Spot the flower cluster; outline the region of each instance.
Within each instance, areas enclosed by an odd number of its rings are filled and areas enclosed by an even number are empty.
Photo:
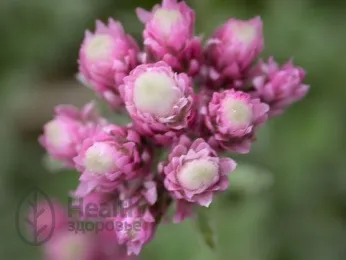
[[[91,104],[80,110],[70,106],[58,106],[54,119],[45,125],[40,141],[52,157],[77,170],[80,174],[78,188],[71,194],[74,198],[106,203],[117,201],[127,205],[124,209],[124,213],[113,217],[112,221],[130,226],[139,223],[140,229],[115,229],[113,243],[127,247],[128,254],[139,254],[142,247],[152,239],[157,227],[171,205],[175,205],[174,223],[192,216],[196,206],[208,207],[216,195],[228,188],[228,176],[236,167],[234,160],[222,156],[224,152],[243,154],[248,153],[259,129],[268,119],[281,114],[293,103],[304,97],[309,87],[303,83],[305,74],[303,68],[295,67],[291,61],[281,67],[271,58],[266,62],[256,61],[264,46],[262,19],[258,17],[248,20],[230,19],[220,26],[204,44],[201,37],[194,35],[195,13],[186,3],[175,0],[163,0],[162,5],[155,5],[150,12],[139,7],[136,11],[139,19],[144,25],[142,51],[132,37],[126,34],[120,22],[109,19],[107,25],[97,20],[95,32],[87,32],[79,53],[79,78],[105,100],[115,113],[126,112],[133,122],[124,126],[117,125],[98,115]]]

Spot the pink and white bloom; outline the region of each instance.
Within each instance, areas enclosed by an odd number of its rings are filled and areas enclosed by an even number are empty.
[[[192,76],[192,75],[196,75],[200,68],[202,55],[202,47],[200,38],[194,36],[195,14],[193,10],[184,2],[177,2],[177,0],[163,0],[161,5],[155,5],[151,11],[147,11],[141,8],[136,8],[137,15],[141,22],[145,24],[145,28],[143,34],[144,40],[144,44],[148,62],[166,61],[176,72],[185,72]]]
[[[107,24],[103,24],[100,20],[96,21],[96,29],[94,33],[87,31],[79,53],[79,66],[80,78],[89,85],[114,108],[118,108],[122,102],[118,90],[119,85],[121,84],[123,79],[133,68],[137,66],[138,62],[139,47],[132,37],[126,34],[120,22],[109,19]]]
[[[249,152],[254,133],[258,126],[262,124],[267,120],[269,108],[267,104],[263,103],[257,98],[252,98],[251,95],[244,92],[232,89],[214,93],[211,100],[203,112],[205,116],[204,119],[205,125],[209,130],[212,136],[209,142],[214,147],[220,146],[223,149],[240,153],[245,153]]]
[[[94,190],[101,192],[107,192],[114,191],[119,185],[123,181],[131,180],[143,174],[150,163],[150,154],[148,150],[142,146],[142,140],[136,131],[129,128],[112,125],[108,125],[84,141],[81,149],[74,160],[76,164],[77,169],[82,172],[80,179],[80,183],[74,195],[78,197],[84,197]]]
[[[228,174],[232,172],[236,167],[236,163],[231,158],[219,158],[216,152],[210,146],[207,142],[200,138],[192,142],[187,137],[182,136],[179,141],[178,145],[173,148],[168,158],[168,162],[164,163],[159,166],[159,170],[164,174],[164,185],[173,197],[178,200],[183,200],[203,206],[208,207],[212,201],[214,193],[226,190],[228,187]]]
[[[303,98],[307,93],[309,89],[309,85],[303,84],[305,77],[305,72],[303,68],[294,66],[293,62],[289,61],[281,67],[276,63],[272,57],[270,57],[267,63],[260,61],[258,65],[255,69],[255,75],[252,80],[253,85],[255,89],[253,95],[260,98],[264,102],[270,105],[270,116],[276,116],[282,114],[287,107]]]
[[[208,41],[206,51],[205,51],[207,67],[205,71],[206,75],[209,80],[209,86],[216,88],[228,86],[240,87],[249,67],[255,60],[259,53],[263,50],[264,44],[262,24],[262,21],[260,17],[256,17],[246,21],[232,18],[216,30],[213,35]]]
[[[128,255],[138,255],[144,245],[150,241],[153,237],[156,227],[155,219],[153,215],[148,208],[145,209],[134,206],[127,209],[129,210],[123,214],[119,214],[114,220],[115,231],[119,245],[126,245]]]
[[[97,127],[106,123],[104,119],[100,118],[95,111],[93,103],[89,103],[80,110],[74,106],[68,105],[60,105],[55,108],[55,118],[44,125],[43,132],[39,139],[40,144],[45,148],[50,156],[54,159],[62,162],[65,166],[72,167],[74,166],[73,158],[76,156],[84,139],[95,131]]]
[[[164,62],[159,62],[154,64],[147,64],[141,65],[131,71],[130,75],[124,78],[124,83],[120,88],[121,94],[124,100],[128,113],[133,120],[136,128],[139,132],[154,139],[157,143],[165,145],[169,144],[185,129],[191,124],[195,116],[194,101],[194,96],[191,79],[184,73],[177,74]]]

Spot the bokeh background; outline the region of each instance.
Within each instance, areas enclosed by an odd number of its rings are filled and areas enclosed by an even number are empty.
[[[346,51],[346,2],[333,0],[328,1],[318,0],[192,0],[187,2],[197,11],[197,33],[204,33],[207,37],[213,28],[232,16],[245,19],[258,15],[263,17],[266,47],[262,57],[274,55],[280,63],[293,56],[296,64],[304,67],[308,73],[306,82],[311,85],[311,91],[305,100],[296,104],[282,116],[271,121],[260,132],[258,141],[249,155],[237,156],[240,166],[233,178],[233,189],[219,197],[208,213],[214,227],[217,241],[216,250],[211,250],[204,245],[195,224],[189,221],[181,225],[163,225],[159,230],[155,240],[145,248],[141,259],[166,259],[197,260],[218,259],[253,260],[333,260],[346,259],[346,171],[345,163],[346,127]],[[151,0],[58,0],[0,0],[0,258],[13,260],[26,259],[41,259],[40,248],[28,246],[21,241],[15,229],[14,221],[16,208],[20,199],[34,187],[38,186],[48,194],[66,203],[68,191],[76,187],[77,175],[72,172],[51,173],[45,166],[43,159],[44,152],[37,142],[43,123],[51,118],[53,106],[60,103],[71,103],[79,106],[93,98],[93,93],[79,84],[74,77],[79,46],[86,28],[93,29],[95,19],[100,18],[104,20],[110,16],[122,21],[128,32],[140,40],[142,27],[135,16],[134,8],[138,6],[149,8],[157,1]]]

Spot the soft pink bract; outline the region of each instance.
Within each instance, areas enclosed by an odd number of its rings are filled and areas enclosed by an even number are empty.
[[[123,215],[118,215],[114,220],[116,230],[115,230],[118,242],[120,245],[124,245],[127,247],[127,251],[128,255],[138,255],[141,250],[143,245],[147,243],[152,239],[156,226],[154,217],[148,208],[144,210],[138,207],[134,206],[128,209]]]
[[[203,110],[205,126],[209,129],[211,136],[208,142],[215,148],[220,147],[223,149],[239,153],[248,153],[252,142],[254,138],[254,134],[256,129],[267,120],[269,110],[269,106],[265,103],[261,103],[260,99],[251,97],[251,95],[243,92],[231,89],[220,92],[214,92],[212,98],[207,107]]]
[[[80,110],[74,106],[68,105],[60,105],[55,108],[55,115],[54,119],[45,124],[43,131],[43,135],[40,136],[39,140],[40,144],[44,147],[52,158],[62,162],[69,167],[73,167],[74,165],[73,159],[77,154],[84,139],[93,133],[100,125],[104,125],[106,121],[99,117],[95,111],[93,103],[89,103]]]
[[[136,128],[139,132],[153,139],[159,144],[168,145],[187,128],[194,119],[195,115],[194,102],[194,96],[191,79],[184,73],[177,74],[173,72],[171,68],[164,62],[157,62],[159,63],[141,65],[132,71],[129,76],[125,77],[124,82],[120,89],[123,98],[128,112],[133,121]]]
[[[266,103],[270,105],[270,116],[276,116],[282,114],[289,106],[303,98],[307,93],[309,89],[309,85],[303,84],[305,77],[305,72],[302,68],[294,66],[292,61],[288,62],[281,67],[276,63],[272,57],[270,57],[267,63],[260,61],[258,65],[255,69],[256,73],[252,81],[255,88],[254,96],[258,97]]]
[[[120,22],[109,19],[108,24],[103,24],[99,19],[96,23],[96,29],[94,33],[87,31],[79,53],[79,66],[80,76],[87,85],[89,85],[114,108],[119,108],[122,103],[122,101],[119,95],[118,88],[124,78],[138,63],[139,47],[132,37],[126,34]]]
[[[256,17],[247,21],[231,18],[214,32],[213,36],[208,40],[205,52],[207,65],[204,73],[209,80],[207,85],[212,88],[229,87],[241,87],[245,78],[250,65],[254,62],[259,53],[263,50],[264,44],[262,28],[262,21],[260,17]]]
[[[164,183],[165,187],[175,199],[181,200],[181,199],[204,206],[208,207],[212,201],[214,192],[224,191],[228,186],[228,174],[235,170],[236,164],[232,159],[226,158],[219,158],[214,150],[201,138],[191,142],[187,137],[182,136],[178,144],[172,150],[168,157],[168,162],[160,166],[161,172],[165,175]]]
[[[200,68],[202,59],[202,46],[200,37],[194,36],[195,15],[194,11],[183,2],[177,2],[177,0],[163,0],[162,5],[155,5],[151,12],[145,10],[141,8],[137,8],[136,12],[141,22],[145,24],[145,28],[143,32],[144,42],[147,62],[151,62],[164,61],[172,67],[174,71],[185,72],[191,76],[197,74]]]
[[[78,155],[74,160],[76,164],[77,169],[82,172],[80,179],[80,184],[74,196],[83,197],[95,189],[99,192],[107,192],[114,191],[119,185],[121,181],[134,179],[144,173],[144,169],[149,166],[150,158],[150,154],[148,150],[143,147],[141,138],[136,131],[126,127],[121,127],[114,125],[109,125],[104,127],[92,136],[85,140]]]

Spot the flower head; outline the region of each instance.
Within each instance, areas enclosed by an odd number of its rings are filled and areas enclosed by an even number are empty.
[[[295,67],[291,61],[288,62],[280,68],[273,58],[269,58],[267,63],[261,61],[255,69],[255,75],[252,80],[255,90],[253,93],[254,96],[261,98],[262,101],[270,105],[270,115],[273,116],[282,114],[287,107],[303,98],[307,93],[309,89],[308,85],[302,84],[305,77],[305,71],[299,67]]]
[[[123,78],[138,64],[138,57],[139,49],[133,38],[125,33],[121,23],[109,18],[107,26],[100,21],[96,21],[96,29],[94,33],[87,31],[79,53],[79,65],[80,77],[89,85],[113,107],[117,109],[122,102],[119,96],[118,87],[122,82]]]
[[[252,139],[257,126],[258,126],[266,121],[269,109],[268,105],[255,98],[253,99],[250,94],[245,93],[241,91],[236,91],[232,89],[219,92],[215,92],[207,108],[203,111],[205,114],[205,124],[211,133],[211,144],[215,144],[220,146],[224,149],[241,153],[245,153],[249,151],[251,140]]]
[[[157,62],[159,63],[141,65],[136,68],[124,79],[124,83],[120,88],[127,110],[135,125],[138,131],[152,138],[160,144],[170,144],[175,137],[184,129],[188,127],[189,123],[194,119],[194,95],[190,79],[186,74],[182,73],[178,74],[173,72],[171,68],[164,62]]]
[[[211,39],[207,41],[206,57],[208,69],[207,70],[207,76],[210,80],[210,87],[218,87],[241,84],[236,80],[242,80],[246,74],[249,67],[262,50],[264,45],[262,27],[262,20],[258,17],[253,18],[253,19],[246,21],[234,19],[230,19],[215,31]]]
[[[232,159],[226,158],[219,158],[214,150],[202,139],[198,139],[192,142],[187,137],[182,136],[177,146],[175,146],[169,155],[167,163],[163,163],[159,168],[165,177],[164,182],[165,187],[175,199],[184,200],[204,206],[208,207],[212,201],[214,192],[226,190],[228,186],[228,179],[227,175],[235,169],[236,164]]]
[[[121,127],[114,125],[108,125],[100,130],[92,136],[85,140],[79,153],[74,159],[78,170],[82,172],[80,179],[80,184],[75,194],[78,197],[83,197],[95,189],[99,192],[105,192],[114,191],[121,181],[131,180],[143,174],[144,166],[148,167],[150,160],[150,155],[148,150],[142,146],[142,141],[139,135],[133,130],[125,127]]]
[[[80,110],[75,107],[68,105],[60,105],[55,108],[55,112],[56,114],[54,119],[45,124],[43,131],[43,135],[40,136],[39,140],[41,144],[53,158],[62,162],[67,166],[72,167],[74,166],[73,159],[77,154],[84,139],[91,134],[101,125],[105,124],[105,119],[99,118],[94,109],[93,103],[89,103]]]
[[[146,25],[143,33],[144,43],[148,57],[148,62],[156,62],[161,60],[167,62],[174,70],[179,72],[186,71],[189,75],[193,75],[197,73],[199,69],[201,56],[201,40],[197,37],[193,37],[195,21],[195,12],[183,2],[178,2],[175,0],[163,0],[162,5],[158,5],[154,6],[151,12],[145,10],[141,8],[136,9],[137,15],[141,21]]]

